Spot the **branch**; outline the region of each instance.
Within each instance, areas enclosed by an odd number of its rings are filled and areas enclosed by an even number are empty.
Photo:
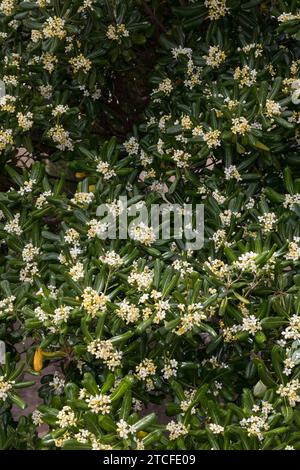
[[[157,26],[161,31],[165,32],[167,31],[166,29],[156,16],[155,14],[148,5],[145,0],[142,0],[142,3],[146,12],[148,15],[152,20],[152,22],[156,24]]]

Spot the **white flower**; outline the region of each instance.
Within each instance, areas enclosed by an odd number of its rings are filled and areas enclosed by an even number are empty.
[[[73,198],[69,201],[75,205],[84,206],[85,206],[89,205],[94,199],[95,195],[91,192],[87,193],[83,192],[76,192]]]
[[[69,106],[67,105],[57,105],[52,111],[52,115],[55,117],[59,116],[65,113],[69,110]]]
[[[110,167],[109,163],[101,161],[100,160],[97,164],[97,172],[98,172],[103,175],[104,180],[108,180],[116,176],[116,172]]]
[[[10,296],[0,301],[0,315],[8,314],[13,312],[14,308],[14,306],[15,296]]]
[[[270,213],[266,213],[261,216],[258,217],[259,222],[262,224],[262,228],[263,232],[267,233],[271,231],[272,231],[273,227],[277,222],[278,219],[277,218],[275,213],[271,212]]]
[[[165,364],[162,370],[164,379],[168,380],[169,379],[172,377],[176,377],[177,376],[178,362],[174,359],[168,359],[165,363]]]
[[[68,306],[60,306],[54,310],[53,322],[56,326],[57,325],[61,322],[67,322],[68,319],[72,310],[72,307]]]
[[[15,382],[16,381],[6,380],[4,376],[0,376],[0,400],[1,400],[5,401],[8,397],[9,391],[12,389]]]
[[[109,25],[106,34],[107,38],[113,41],[115,41],[120,42],[123,37],[129,37],[129,32],[126,28],[125,24],[121,23],[123,24],[113,25],[114,24]]]
[[[111,406],[110,405],[111,401],[109,397],[105,395],[101,394],[97,394],[86,399],[86,403],[87,403],[92,412],[98,414],[98,413],[103,414],[109,414],[111,410]]]
[[[137,155],[139,150],[139,145],[137,141],[134,137],[132,137],[127,141],[122,144],[129,155]]]
[[[300,383],[299,379],[293,379],[285,385],[281,384],[278,389],[277,392],[280,396],[287,399],[291,407],[295,407],[298,401],[299,403],[300,401]]]
[[[64,378],[59,376],[57,372],[55,372],[53,376],[52,382],[51,380],[49,383],[50,387],[52,387],[55,395],[59,395],[62,394],[63,390],[64,390],[65,380]]]
[[[87,223],[88,228],[89,227],[87,235],[89,239],[92,238],[98,237],[102,237],[103,235],[106,231],[108,227],[108,223],[104,223],[96,219],[93,219],[88,222]]]
[[[52,17],[51,17],[46,20],[43,26],[43,33],[45,38],[52,38],[56,37],[60,39],[63,39],[66,35],[67,34],[64,28],[65,24],[64,20],[56,16]]]
[[[175,440],[180,437],[185,435],[188,434],[188,431],[186,427],[183,423],[177,423],[174,421],[172,421],[167,424],[166,428],[169,432],[170,434],[169,436],[170,440]]]
[[[256,268],[256,262],[257,254],[254,252],[250,251],[239,256],[238,260],[234,261],[233,266],[242,271],[250,271],[255,272]]]
[[[300,245],[298,240],[297,242],[297,237],[294,237],[294,241],[289,242],[288,247],[288,252],[285,256],[286,259],[291,260],[295,262],[300,260]]]
[[[244,318],[243,317],[242,325],[241,327],[243,331],[246,331],[253,335],[255,335],[258,331],[262,330],[262,328],[259,320],[253,315],[249,315]]]
[[[89,344],[87,348],[88,352],[95,356],[96,358],[104,361],[104,362],[110,370],[113,370],[121,365],[122,352],[115,350],[111,341],[107,340],[103,340],[103,341],[96,339]]]
[[[178,46],[180,47],[174,48],[171,51],[171,52],[174,58],[177,59],[181,55],[186,56],[190,58],[191,58],[192,53],[192,49],[188,48],[183,48],[182,46]]]
[[[35,426],[41,426],[39,425],[43,424],[43,419],[42,421],[43,414],[38,410],[34,410],[31,417],[33,422]]]
[[[138,308],[134,304],[130,304],[127,299],[124,299],[119,305],[116,311],[116,314],[125,321],[126,324],[133,323],[137,322],[138,321],[140,317],[140,313]]]
[[[20,236],[23,232],[19,224],[20,216],[20,215],[18,212],[11,221],[6,223],[4,227],[4,230],[9,233],[12,234],[18,235]]]
[[[241,181],[242,179],[240,174],[237,169],[235,165],[231,165],[231,166],[225,168],[225,178],[226,180],[235,179],[238,181]]]
[[[106,264],[111,267],[115,267],[114,268],[122,266],[122,265],[124,262],[121,256],[118,254],[113,250],[105,253],[105,255],[99,257],[99,259],[102,263]]]
[[[83,279],[84,275],[84,267],[82,263],[81,262],[77,262],[69,271],[69,273],[71,277],[74,281],[79,281],[77,280]]]
[[[131,238],[134,240],[139,242],[147,246],[151,245],[155,242],[156,238],[154,231],[152,227],[148,227],[145,223],[141,222],[137,225],[133,225],[130,229],[129,233]]]
[[[220,425],[214,423],[210,423],[208,426],[209,430],[214,434],[223,434],[224,430],[224,427]]]
[[[86,287],[84,290],[82,297],[83,298],[82,305],[82,306],[87,312],[89,314],[93,317],[99,312],[104,311],[106,307],[106,305],[109,299],[105,294],[101,293],[100,294],[96,291],[94,290],[90,287]]]
[[[47,197],[51,196],[52,194],[53,193],[49,190],[44,192],[39,195],[36,201],[36,208],[39,209],[43,208],[47,201]]]
[[[153,94],[161,92],[159,93],[161,93],[168,96],[170,95],[173,88],[172,82],[168,77],[161,82],[160,83],[158,87],[153,92]]]
[[[27,262],[31,262],[35,257],[39,255],[40,251],[41,250],[37,247],[35,247],[32,243],[28,243],[24,248],[22,252],[22,257],[23,261]]]
[[[204,57],[205,60],[207,65],[213,68],[217,68],[225,61],[226,57],[226,56],[225,52],[221,50],[218,46],[210,46],[208,51],[208,55]]]
[[[139,379],[141,380],[145,380],[147,377],[155,375],[156,371],[156,366],[152,360],[147,358],[146,358],[137,366],[136,367],[136,373]]]
[[[123,419],[122,419],[116,423],[117,425],[117,432],[119,436],[123,439],[127,439],[132,432],[132,426],[131,426]]]
[[[138,272],[138,267],[136,262],[134,263],[133,264],[133,269],[127,279],[129,284],[137,286],[138,291],[144,291],[148,289],[151,285],[153,281],[153,273],[147,265],[141,272]]]
[[[57,420],[59,428],[64,428],[77,425],[76,424],[76,419],[75,414],[71,408],[70,406],[65,406],[58,412],[57,416]]]
[[[17,115],[18,124],[22,129],[26,131],[30,130],[33,125],[33,119],[32,121],[33,115],[30,111],[25,114],[18,112]]]

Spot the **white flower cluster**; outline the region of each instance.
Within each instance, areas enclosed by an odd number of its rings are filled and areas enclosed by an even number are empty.
[[[37,246],[36,248],[32,243],[28,243],[24,248],[22,252],[22,258],[25,263],[26,261],[26,263],[25,267],[20,270],[20,272],[19,277],[21,281],[26,282],[32,283],[35,275],[36,277],[39,273],[37,262],[33,260],[40,254],[40,250]]]
[[[246,65],[241,68],[239,66],[235,69],[234,74],[234,80],[238,81],[241,88],[244,86],[250,87],[254,85],[256,81],[257,75],[257,71],[254,69],[250,69],[249,65]]]
[[[40,251],[41,250],[37,247],[35,247],[32,243],[28,243],[24,248],[22,252],[22,257],[23,261],[28,262],[34,261],[33,260],[34,258],[39,255]]]
[[[132,304],[126,299],[124,299],[118,306],[116,313],[121,319],[125,321],[126,324],[134,323],[138,321],[140,318],[140,313],[139,308]]]
[[[100,294],[96,291],[94,290],[90,287],[86,287],[82,295],[82,300],[83,298],[82,305],[83,309],[90,315],[94,318],[96,316],[98,312],[105,311],[106,307],[106,305],[109,299],[108,298],[105,294],[101,293]]]
[[[65,21],[61,18],[54,16],[55,17],[51,17],[46,20],[43,26],[43,31],[42,29],[45,38],[56,38],[63,39],[66,35],[67,34],[64,28],[65,25]]]
[[[39,305],[34,311],[36,318],[43,323],[44,323],[47,328],[49,328],[49,331],[53,333],[57,332],[59,327],[64,323],[66,323],[72,311],[72,307],[68,306],[61,306],[56,308],[53,313],[48,313],[50,312],[43,310]]]
[[[8,314],[13,313],[14,309],[14,306],[15,296],[12,295],[0,301],[0,316]]]
[[[18,212],[11,221],[6,223],[4,227],[4,229],[7,233],[12,234],[18,235],[19,237],[23,232],[23,231],[20,225],[20,215]]]
[[[190,409],[190,411],[192,415],[196,414],[197,410],[195,406],[194,406],[191,408],[190,408],[193,402],[196,394],[196,390],[195,389],[191,389],[189,390],[185,390],[184,393],[185,399],[180,402],[180,407],[183,414],[187,412]]]
[[[49,382],[49,386],[53,389],[55,395],[60,395],[63,393],[66,380],[62,377],[55,371],[53,377],[53,379]]]
[[[293,104],[298,105],[300,104],[300,79],[296,80],[294,80],[291,85],[291,87],[293,91],[291,97]]]
[[[176,377],[177,375],[178,365],[178,361],[174,359],[167,359],[162,370],[164,379],[168,380],[172,377]]]
[[[300,12],[295,13],[287,12],[288,13],[284,12],[282,14],[277,17],[279,23],[284,23],[289,21],[300,20]]]
[[[300,402],[300,383],[299,379],[293,379],[285,385],[281,384],[278,389],[277,392],[282,398],[286,398],[288,401],[291,407],[295,407],[298,402]]]
[[[121,42],[121,39],[124,38],[129,37],[129,32],[126,28],[125,24],[120,24],[116,25],[116,26],[111,24],[110,26],[109,24],[106,34],[107,38],[113,41]]]
[[[136,374],[140,381],[145,381],[147,391],[150,391],[154,389],[154,386],[153,377],[156,373],[157,367],[151,359],[145,358],[140,364],[136,366]]]
[[[209,50],[208,51],[208,55],[203,57],[205,60],[207,65],[213,68],[217,68],[225,61],[226,57],[226,53],[217,46],[210,46]]]
[[[283,203],[283,205],[284,207],[292,210],[294,205],[294,204],[299,205],[300,205],[300,194],[296,194],[290,195],[291,194],[286,194],[285,196],[285,200]]]
[[[154,90],[153,89],[153,94],[160,93],[165,94],[163,95],[169,96],[171,93],[173,89],[173,85],[171,80],[169,78],[165,78],[162,82],[160,82],[158,87]]]
[[[169,431],[169,439],[171,440],[175,440],[182,436],[184,436],[188,434],[188,430],[184,424],[180,422],[176,422],[172,420],[172,421],[168,423],[166,427],[167,431]]]
[[[154,231],[154,229],[150,226],[146,225],[143,221],[138,224],[132,226],[129,231],[130,237],[134,240],[146,246],[150,246],[155,242],[156,238]]]
[[[42,209],[47,202],[47,197],[52,196],[52,192],[50,190],[42,193],[37,197],[36,202],[36,208],[38,209]]]
[[[33,125],[33,115],[31,112],[27,112],[26,114],[19,112],[17,114],[17,119],[19,127],[26,131],[30,130]]]
[[[296,262],[300,260],[300,238],[298,237],[294,237],[294,240],[288,243],[288,251],[285,255],[285,257],[287,260],[291,260],[295,262]]]
[[[70,406],[65,406],[58,412],[57,417],[57,423],[60,428],[64,428],[69,427],[76,426],[77,422],[76,417],[74,412],[71,408]]]
[[[6,16],[11,16],[16,6],[16,1],[14,0],[2,0],[0,4],[0,12],[4,14]]]
[[[184,276],[188,274],[192,274],[194,271],[193,267],[192,266],[188,261],[179,259],[176,259],[172,264],[172,266],[175,270],[180,272],[182,276]]]
[[[122,419],[116,423],[117,427],[117,432],[120,438],[125,439],[127,439],[132,432],[133,434],[133,428],[123,419]]]
[[[174,58],[177,59],[178,59],[179,56],[185,56],[189,58],[191,58],[193,50],[189,48],[185,48],[181,46],[172,49],[171,52]]]
[[[261,216],[258,217],[259,222],[262,224],[262,228],[263,232],[267,233],[271,232],[274,226],[277,222],[277,218],[275,213],[271,212],[270,213],[266,213]]]
[[[115,350],[111,341],[109,340],[101,340],[97,339],[88,344],[87,351],[98,359],[101,359],[107,366],[111,370],[113,370],[121,365],[122,353],[123,352]]]
[[[288,340],[300,340],[300,316],[296,314],[295,314],[290,317],[289,321],[289,325],[282,331],[283,341],[284,343]]]
[[[81,71],[82,72],[86,74],[88,73],[92,66],[92,62],[81,53],[79,55],[69,60],[69,62],[73,69],[73,71],[75,74]]]
[[[56,144],[57,148],[62,151],[68,150],[73,151],[74,148],[72,140],[70,137],[69,132],[64,129],[62,125],[58,124],[57,123],[54,127],[50,128],[49,133],[49,135]]]
[[[32,412],[32,416],[31,416],[33,424],[36,426],[41,426],[39,425],[43,424],[43,419],[42,421],[43,414],[37,409]]]
[[[70,268],[69,273],[69,274],[74,281],[78,281],[84,278],[84,267],[82,263],[81,262],[77,262],[75,265]]]
[[[10,390],[12,389],[15,382],[16,381],[7,380],[6,381],[5,376],[0,376],[0,400],[5,401],[8,397]]]
[[[111,401],[109,396],[102,394],[96,394],[98,395],[91,396],[89,397],[85,400],[89,407],[92,412],[98,414],[109,414],[111,410]]]
[[[133,263],[133,268],[127,279],[129,284],[133,285],[137,287],[138,291],[143,291],[148,290],[151,285],[153,281],[153,273],[147,265],[140,273],[138,270],[138,266],[136,262]]]
[[[206,319],[207,317],[206,313],[203,311],[203,307],[201,303],[193,303],[187,306],[183,304],[178,304],[178,307],[181,313],[180,322],[179,326],[175,332],[178,336],[180,336],[190,331],[195,327],[200,325],[202,321]]]
[[[137,155],[139,151],[139,144],[136,139],[137,138],[131,137],[128,141],[124,142],[123,145],[125,149],[130,156],[135,155]]]
[[[9,145],[13,144],[13,142],[12,129],[6,129],[0,128],[0,152],[1,152]]]
[[[94,201],[95,195],[91,192],[88,193],[84,192],[76,192],[74,196],[75,197],[71,199],[70,202],[81,207],[85,207],[92,203],[93,199]]]
[[[240,174],[235,165],[231,165],[231,166],[225,168],[225,179],[227,180],[234,179],[237,181],[241,181],[242,179]]]
[[[247,430],[248,436],[256,436],[261,442],[264,438],[264,432],[269,430],[269,422],[268,424],[269,415],[273,413],[273,406],[269,403],[265,401],[261,401],[261,406],[255,404],[252,409],[253,414],[249,418],[244,418],[240,421],[240,425]]]
[[[105,255],[99,257],[99,259],[102,263],[107,265],[112,268],[117,268],[123,265],[124,262],[121,256],[113,250],[105,252]]]
[[[209,430],[214,434],[218,435],[219,434],[223,434],[224,432],[224,427],[218,424],[214,423],[209,423],[208,426]]]
[[[88,222],[87,221],[88,231],[87,235],[89,239],[97,237],[101,237],[106,231],[108,227],[109,226],[105,223],[101,222],[102,221],[95,219],[93,219]]]
[[[104,180],[108,181],[109,180],[116,176],[116,172],[110,167],[109,163],[101,161],[98,161],[97,166],[97,172],[101,174],[103,176]]]

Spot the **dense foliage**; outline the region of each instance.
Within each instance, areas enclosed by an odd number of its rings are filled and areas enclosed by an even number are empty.
[[[7,357],[0,373],[0,447],[25,449],[300,449],[300,168],[299,164],[300,82],[300,8],[297,1],[221,0],[189,1],[53,1],[21,2],[5,0],[0,2],[2,54],[0,77],[6,85],[6,93],[0,100],[0,147],[4,188],[0,195],[0,321],[0,339],[6,343]],[[102,203],[116,219],[123,213],[120,197],[127,198],[127,206],[149,207],[153,204],[203,204],[205,212],[204,245],[200,250],[186,250],[181,239],[160,240],[150,227],[141,226],[133,238],[109,240],[102,236],[106,229],[96,211]],[[37,390],[36,377],[41,377],[38,393],[42,403],[31,413],[18,418],[14,407],[26,408],[22,388]],[[18,168],[24,155],[34,162],[29,169]],[[130,89],[140,99],[125,104]],[[119,97],[119,83],[129,82]],[[49,365],[50,373],[42,372]]]

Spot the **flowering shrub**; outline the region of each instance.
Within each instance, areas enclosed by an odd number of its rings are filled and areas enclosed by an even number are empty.
[[[226,1],[207,0],[198,2],[166,2],[167,19],[161,6],[152,1],[151,20],[167,25],[157,45],[158,60],[151,77],[153,89],[143,119],[123,141],[96,139],[93,127],[98,108],[92,108],[89,95],[83,98],[78,86],[89,84],[103,58],[106,72],[98,78],[104,80],[129,57],[135,33],[146,26],[135,12],[141,2],[84,2],[70,2],[59,11],[51,3],[1,2],[6,27],[24,28],[27,48],[17,60],[33,60],[33,71],[26,79],[46,86],[41,76],[57,85],[55,106],[45,107],[34,83],[26,95],[29,108],[20,117],[18,87],[15,95],[2,97],[3,121],[2,151],[5,159],[28,142],[29,121],[36,123],[38,141],[50,155],[57,146],[56,158],[71,161],[69,168],[76,169],[79,183],[51,177],[41,162],[22,172],[9,164],[4,168],[12,188],[0,194],[0,214],[1,262],[0,339],[5,341],[8,357],[0,373],[1,448],[84,449],[299,449],[300,403],[300,272],[300,177],[298,159],[299,137],[300,53],[296,2]],[[143,222],[130,226],[130,237],[104,238],[108,225],[99,217],[98,208],[104,204],[113,221],[136,205],[140,209],[160,204],[203,204],[205,213],[204,244],[200,250],[185,250],[185,244],[172,231],[169,239],[160,239],[154,229]],[[34,412],[16,422],[12,413],[12,405],[26,406],[17,389],[34,385],[21,375],[19,344],[25,344],[27,374],[42,375],[39,395],[43,402]],[[58,54],[57,71],[43,70],[43,54]],[[109,4],[121,9],[124,18],[133,16],[134,20],[111,22]],[[43,368],[55,364],[55,372],[44,375]],[[7,58],[11,40],[3,35]],[[103,38],[103,51],[96,52],[98,39]],[[41,424],[49,426],[42,436],[37,433]],[[31,52],[38,47],[39,61]]]
[[[144,44],[150,33],[150,24],[135,0],[110,2],[89,0],[85,1],[61,1],[55,2],[44,0],[34,2],[4,1],[0,2],[1,42],[1,61],[2,65],[1,78],[5,85],[6,93],[1,99],[1,159],[10,158],[21,149],[39,159],[46,155],[64,160],[76,158],[77,144],[85,137],[88,143],[99,133],[101,126],[96,120],[100,112],[111,113],[109,107],[110,97],[114,90],[114,77],[130,67],[135,58],[137,48]]]

